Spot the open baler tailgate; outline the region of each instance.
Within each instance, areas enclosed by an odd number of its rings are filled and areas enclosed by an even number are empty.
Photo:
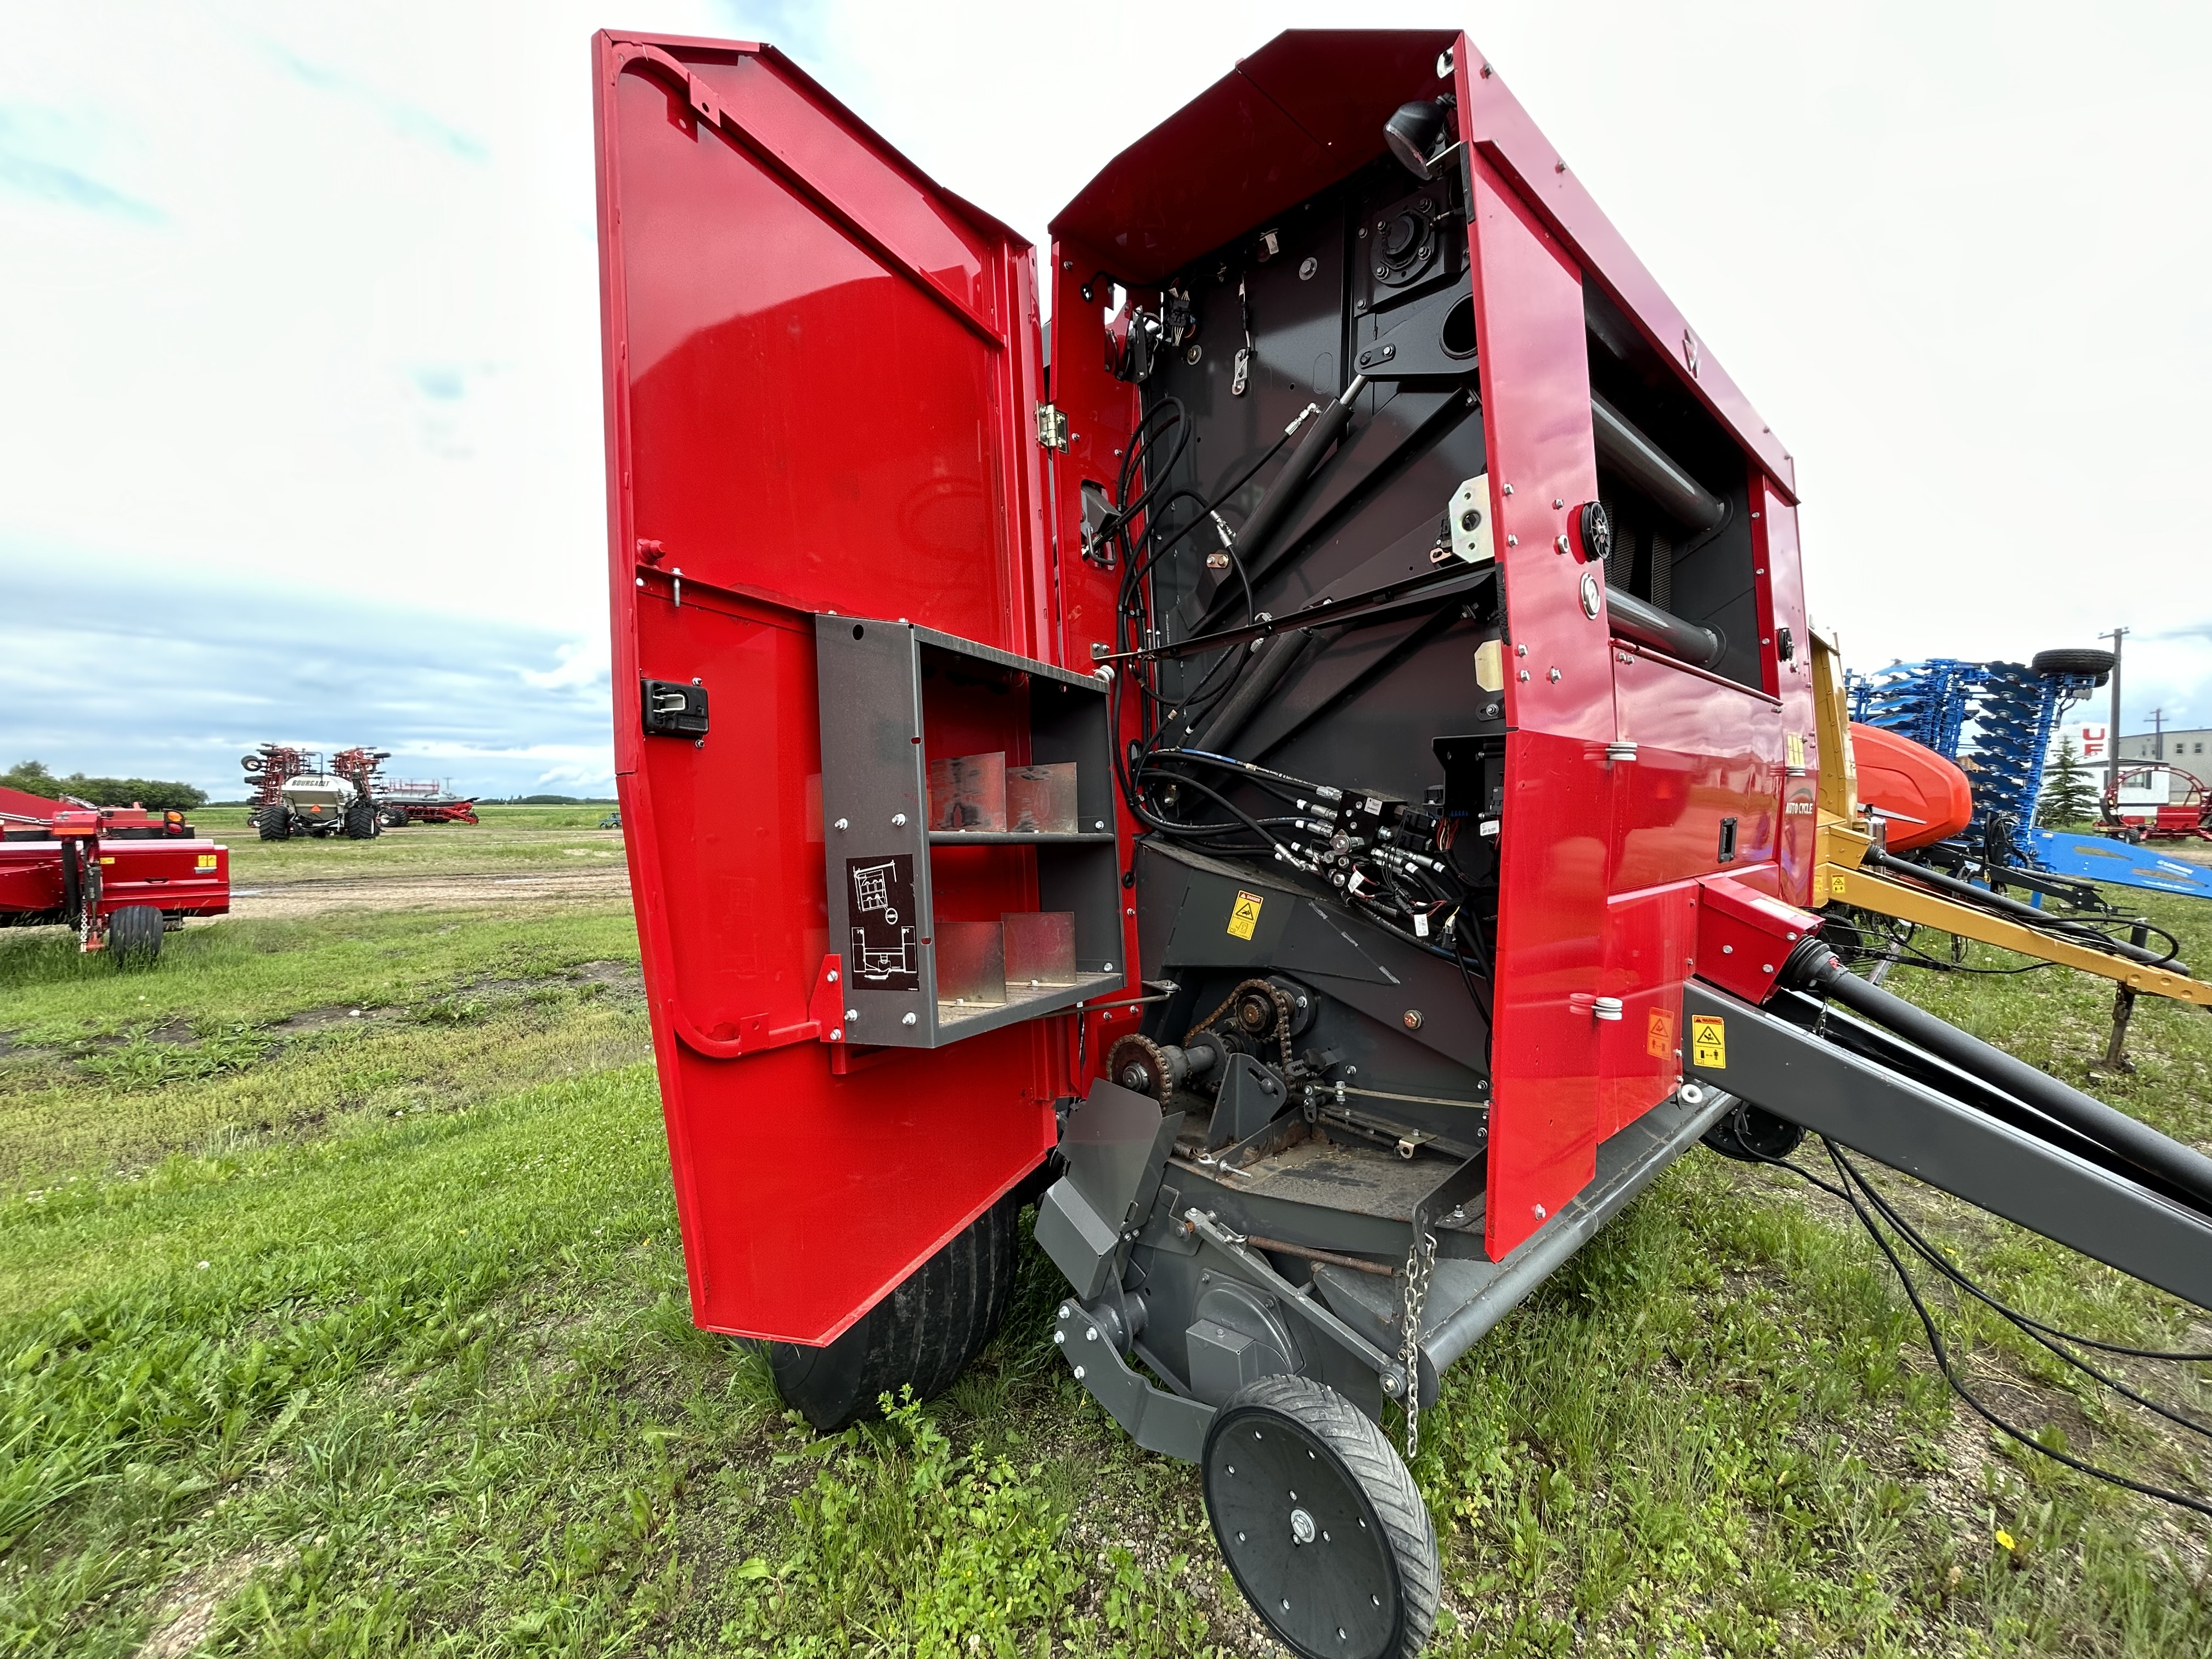
[[[831,611],[908,621],[1026,658],[1043,654],[1031,562],[1040,481],[1025,427],[1038,396],[1030,252],[1012,234],[932,186],[773,49],[600,37],[596,40],[617,773],[696,1316],[709,1328],[809,1343],[831,1339],[1039,1163],[1054,1144],[1053,1100],[1066,1088],[1063,1029],[1015,1024],[932,1053],[846,1045],[827,900],[816,615]],[[949,878],[939,902],[1019,908],[1023,870],[993,867]],[[647,736],[641,682],[699,690],[702,711]],[[890,813],[853,829],[855,854],[893,851]]]

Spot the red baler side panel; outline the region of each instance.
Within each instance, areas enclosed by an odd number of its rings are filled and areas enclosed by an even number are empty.
[[[1579,559],[1554,550],[1573,508],[1597,494],[1580,274],[1495,177],[1477,163],[1470,213],[1475,305],[1492,512],[1514,642],[1505,681],[1508,733],[1503,823],[1486,1249],[1498,1259],[1589,1182],[1599,1136],[1601,1067],[1592,1009],[1600,982],[1605,928],[1609,785],[1604,749],[1613,735],[1613,689],[1606,623],[1583,614]]]
[[[709,1328],[809,1343],[830,1340],[1035,1165],[1055,1139],[1051,1102],[1064,1086],[1065,1020],[1012,1029],[933,1051],[866,1057],[831,1046],[812,1015],[826,943],[813,611],[863,607],[1034,656],[1046,605],[1030,559],[1039,532],[1037,451],[1023,433],[1037,393],[1033,276],[1026,246],[933,186],[776,54],[756,47],[596,40],[617,771],[695,1317]],[[712,726],[703,743],[640,735],[639,676],[705,684]]]

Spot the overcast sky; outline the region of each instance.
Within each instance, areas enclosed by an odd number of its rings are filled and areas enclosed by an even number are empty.
[[[2184,5],[1581,3],[1095,6],[621,0],[620,4],[17,4],[0,77],[0,766],[33,754],[59,769],[181,776],[234,793],[234,757],[264,738],[391,746],[398,769],[489,792],[607,788],[604,529],[588,33],[598,26],[774,40],[943,183],[1032,235],[1107,158],[1285,26],[1464,25],[1796,457],[1811,607],[1862,668],[1928,654],[2019,658],[2128,625],[2127,724],[2212,725],[2212,567],[2198,482],[2212,434],[2212,7]]]

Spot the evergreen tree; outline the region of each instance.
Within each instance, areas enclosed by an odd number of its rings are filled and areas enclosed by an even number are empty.
[[[2036,812],[2036,823],[2045,828],[2062,828],[2092,821],[2096,815],[2097,794],[2069,736],[2062,736],[2057,755],[2048,769]]]

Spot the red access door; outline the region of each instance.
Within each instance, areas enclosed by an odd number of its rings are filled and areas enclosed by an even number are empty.
[[[617,766],[695,1318],[708,1328],[817,1344],[834,1337],[1033,1167],[1054,1142],[1051,1102],[1062,1086],[1059,1020],[1007,1028],[933,1051],[861,1053],[826,1041],[840,1001],[829,982],[813,613],[904,618],[1024,655],[1040,656],[1036,450],[1023,432],[1039,394],[1032,253],[1013,233],[939,190],[772,48],[601,34],[595,39]],[[707,735],[644,735],[639,692],[642,678],[705,688]]]

